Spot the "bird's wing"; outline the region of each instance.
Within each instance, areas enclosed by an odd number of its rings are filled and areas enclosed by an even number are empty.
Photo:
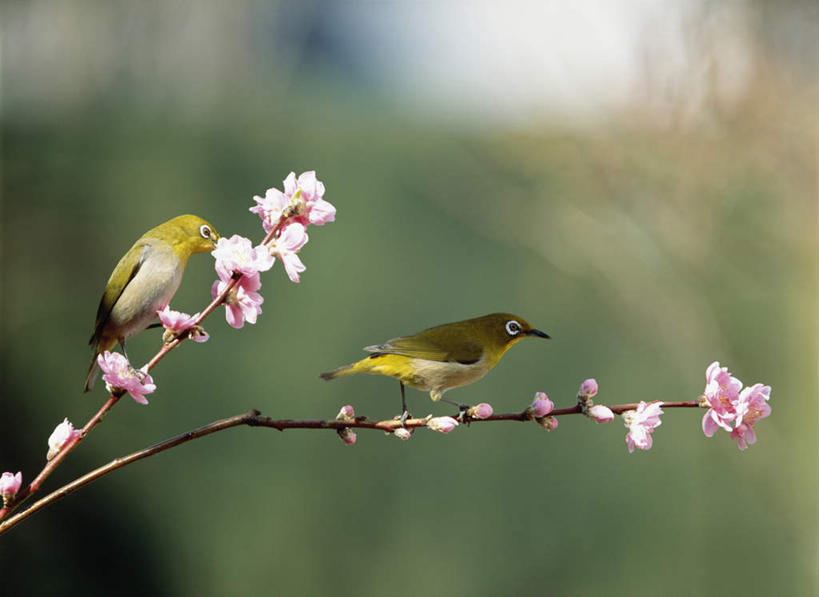
[[[365,350],[372,353],[394,354],[434,361],[445,362],[456,362],[464,364],[473,364],[482,358],[483,350],[479,344],[471,341],[452,341],[451,339],[447,342],[448,348],[443,348],[440,341],[432,335],[422,332],[413,336],[395,338],[380,345],[366,346]]]
[[[126,253],[118,263],[111,275],[101,298],[97,313],[94,332],[89,342],[93,346],[100,337],[104,327],[114,306],[131,280],[136,276],[144,262],[148,246],[147,242],[140,240]]]

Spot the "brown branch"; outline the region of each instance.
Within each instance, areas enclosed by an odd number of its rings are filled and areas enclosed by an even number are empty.
[[[114,460],[103,466],[98,468],[52,492],[31,505],[28,509],[9,518],[0,523],[0,534],[4,533],[44,507],[68,495],[77,489],[119,468],[148,457],[186,442],[226,429],[248,423],[260,413],[254,410],[244,414],[216,421],[194,430],[187,432],[155,445]]]
[[[37,501],[26,510],[0,522],[0,536],[41,509],[99,478],[127,465],[196,439],[230,428],[243,425],[273,428],[282,431],[286,429],[331,429],[340,431],[346,428],[377,429],[390,433],[399,427],[414,428],[426,426],[431,416],[408,419],[402,423],[398,418],[376,421],[369,420],[365,417],[357,417],[351,420],[313,420],[275,419],[263,416],[255,409],[245,413],[213,422],[112,461],[63,486]],[[525,422],[535,419],[529,411],[517,413],[494,414],[484,419],[471,418],[459,413],[452,417],[468,423],[499,421],[514,421]],[[697,408],[700,404],[696,401],[664,402],[663,408]],[[560,416],[581,413],[580,405],[554,410],[547,416]],[[637,408],[638,402],[608,407],[616,414]],[[94,426],[105,412],[102,408],[95,416],[96,421],[93,426],[91,420],[73,446],[84,436],[86,429]],[[26,497],[35,491],[39,485],[32,490],[30,486],[46,477],[42,472],[27,489]],[[106,404],[113,405],[119,397],[112,396]],[[44,471],[51,472],[56,464],[49,463]],[[14,505],[19,505],[23,499],[18,499]]]

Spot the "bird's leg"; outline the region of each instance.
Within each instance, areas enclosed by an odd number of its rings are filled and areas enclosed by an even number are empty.
[[[400,418],[400,422],[403,427],[406,420],[409,416],[409,414],[406,403],[405,394],[405,387],[403,383],[399,380],[401,394],[402,406],[402,414]]]
[[[148,325],[146,329],[152,329],[156,328],[163,327],[163,324],[160,322],[155,322]]]
[[[128,357],[125,344],[125,339],[126,338],[123,337],[119,338],[119,343],[122,349],[124,355],[126,359],[128,359],[128,360],[130,364],[130,358],[129,360]]]
[[[146,374],[146,373],[135,368],[130,364],[130,360],[128,357],[125,345],[125,339],[120,337],[119,342],[125,357],[128,362],[130,367],[133,372],[139,379],[141,384],[144,379]]]
[[[446,402],[455,406],[459,409],[459,413],[461,414],[463,419],[465,414],[471,407],[470,405],[444,398],[440,400]]]

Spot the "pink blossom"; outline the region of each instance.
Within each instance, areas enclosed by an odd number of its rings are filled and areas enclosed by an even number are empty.
[[[739,399],[739,393],[742,386],[742,382],[730,374],[727,368],[719,366],[719,362],[715,361],[706,370],[706,385],[704,393],[705,399],[710,407],[703,417],[702,426],[705,435],[710,438],[716,431],[720,427],[730,432],[732,429],[729,423],[735,419],[736,415],[735,405]]]
[[[652,431],[661,424],[660,416],[664,412],[660,409],[664,402],[653,402],[648,405],[645,401],[641,401],[636,410],[626,411],[623,416],[626,425],[629,429],[625,439],[630,453],[633,453],[635,447],[646,451],[652,447]]]
[[[744,388],[741,392],[735,408],[737,425],[745,424],[750,425],[754,425],[759,419],[764,418],[770,415],[771,411],[768,401],[770,397],[771,387],[758,383],[750,387]]]
[[[293,222],[288,225],[282,232],[279,237],[271,241],[270,253],[281,260],[291,281],[296,282],[300,281],[299,273],[303,272],[306,268],[300,259],[297,253],[308,241],[308,237],[305,227],[301,223]]]
[[[537,392],[531,405],[529,408],[533,416],[538,417],[543,417],[551,413],[554,408],[554,404],[544,392]]]
[[[254,325],[258,315],[262,313],[261,305],[265,299],[256,291],[261,288],[260,274],[256,274],[243,276],[229,294],[225,301],[226,313],[226,321],[233,327],[238,329],[243,327],[245,321]],[[218,280],[212,285],[212,295],[214,299],[221,294],[229,282]]]
[[[457,420],[449,416],[444,416],[440,417],[434,417],[429,420],[426,425],[429,429],[443,433],[449,433],[459,425]]]
[[[587,398],[591,398],[595,396],[598,392],[598,384],[594,378],[590,378],[583,381],[581,385],[579,391],[579,395]]]
[[[733,429],[732,429],[730,434],[732,439],[736,439],[740,450],[746,450],[750,444],[756,443],[757,438],[752,426],[746,423],[742,423]]]
[[[209,339],[209,335],[204,329],[199,326],[193,326],[200,314],[198,312],[193,315],[173,310],[167,305],[163,309],[157,312],[161,323],[166,330],[166,335],[162,336],[165,341],[170,341],[176,335],[188,330],[188,337],[195,342],[204,342]]]
[[[603,405],[595,405],[588,409],[587,416],[588,416],[598,423],[604,423],[611,422],[614,418],[613,412],[607,407]]]
[[[47,455],[47,460],[50,460],[70,441],[81,434],[81,431],[75,430],[72,424],[65,417],[64,421],[57,425],[48,440],[49,449]]]
[[[350,405],[342,406],[339,412],[336,416],[336,421],[350,421],[354,419],[355,415],[354,408]]]
[[[250,240],[236,234],[229,238],[220,238],[215,249],[211,253],[216,260],[215,268],[221,280],[228,282],[235,271],[250,276],[270,269],[275,261],[267,248],[261,245],[254,248]]]
[[[329,222],[333,222],[335,218],[336,208],[330,203],[322,199],[315,200],[315,202],[308,204],[309,209],[308,214],[308,218],[311,225],[322,225]]]
[[[398,438],[404,441],[410,439],[412,432],[411,430],[405,427],[398,427],[393,431],[393,435]]]
[[[338,430],[338,434],[342,441],[347,445],[352,445],[356,443],[357,439],[357,434],[351,429],[346,427]]]
[[[310,224],[319,225],[334,221],[336,210],[334,206],[323,199],[325,188],[323,183],[317,179],[315,171],[307,171],[297,177],[292,171],[283,182],[284,192],[274,188],[268,189],[264,197],[254,196],[257,205],[249,209],[261,217],[264,229],[268,233],[280,224],[282,217],[287,210],[291,216],[291,220],[299,222],[306,226]]]
[[[314,225],[322,225],[335,219],[336,210],[334,206],[323,199],[325,188],[323,183],[317,179],[315,171],[307,171],[296,177],[292,171],[283,182],[285,195],[292,198],[295,196],[303,201],[303,210],[306,214],[307,222]]]
[[[250,211],[259,215],[262,220],[264,230],[268,233],[278,225],[285,210],[290,205],[290,197],[275,188],[270,188],[266,192],[264,197],[254,196],[257,205],[250,208]]]
[[[168,304],[162,310],[158,310],[157,314],[163,326],[169,331],[177,333],[181,332],[192,326],[199,314],[198,312],[192,316],[182,312],[171,310]]]
[[[756,436],[753,426],[757,421],[770,415],[771,409],[767,401],[769,400],[771,387],[758,383],[753,386],[744,388],[740,394],[735,408],[736,412],[736,426],[731,432],[732,439],[736,439],[741,450],[747,449],[748,445],[756,442]]]
[[[22,477],[21,472],[14,474],[5,471],[0,478],[0,497],[1,495],[5,504],[14,497],[18,492],[22,484]]]
[[[742,389],[742,382],[730,374],[726,368],[722,367],[715,360],[706,370],[706,385],[703,397],[705,404],[710,407],[703,418],[702,427],[706,436],[711,437],[720,427],[731,433],[731,437],[737,440],[739,449],[744,450],[751,444],[756,443],[756,434],[753,427],[757,421],[770,415],[771,409],[768,403],[770,397],[771,387],[758,383]]]
[[[477,405],[472,407],[467,410],[467,416],[477,419],[486,419],[493,415],[493,409],[491,405],[487,403],[481,403]]]
[[[103,374],[103,379],[106,383],[106,386],[111,393],[121,390],[128,392],[135,401],[144,405],[149,404],[144,395],[155,391],[156,387],[151,376],[143,369],[137,370],[133,369],[124,355],[107,351],[97,357],[97,362]]]

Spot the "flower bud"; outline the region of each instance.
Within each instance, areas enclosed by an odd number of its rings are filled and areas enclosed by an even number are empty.
[[[344,405],[340,410],[336,417],[336,421],[342,421],[349,422],[354,420],[355,415],[354,408],[350,405]]]
[[[443,433],[449,433],[456,427],[459,425],[457,420],[448,416],[443,416],[441,417],[434,417],[429,420],[426,425],[429,429]]]
[[[599,423],[604,423],[611,422],[614,418],[614,413],[607,407],[603,405],[595,405],[588,409],[586,414],[596,422]]]
[[[594,378],[590,378],[585,380],[580,386],[579,395],[587,398],[591,398],[595,396],[598,392],[598,384]]]
[[[344,427],[346,428],[339,429],[337,432],[342,441],[347,445],[351,445],[355,444],[357,440],[357,436],[355,432],[350,428]]]
[[[544,392],[537,392],[533,401],[529,409],[534,417],[543,417],[549,414],[554,408],[554,404]]]
[[[480,403],[479,405],[473,406],[468,409],[466,414],[470,417],[476,419],[486,419],[493,415],[493,409],[491,405],[487,403]]]
[[[558,418],[550,416],[546,416],[544,417],[538,418],[537,422],[545,429],[549,431],[556,429],[558,426]]]
[[[411,430],[405,427],[398,427],[393,431],[393,435],[398,438],[402,440],[406,440],[410,439],[412,433]]]
[[[22,483],[22,476],[20,471],[16,475],[9,472],[4,472],[0,478],[0,495],[2,498],[5,505],[16,495],[20,488]]]
[[[49,449],[47,455],[47,460],[51,460],[66,444],[81,433],[79,430],[75,430],[72,424],[65,418],[63,422],[57,425],[48,440]]]

